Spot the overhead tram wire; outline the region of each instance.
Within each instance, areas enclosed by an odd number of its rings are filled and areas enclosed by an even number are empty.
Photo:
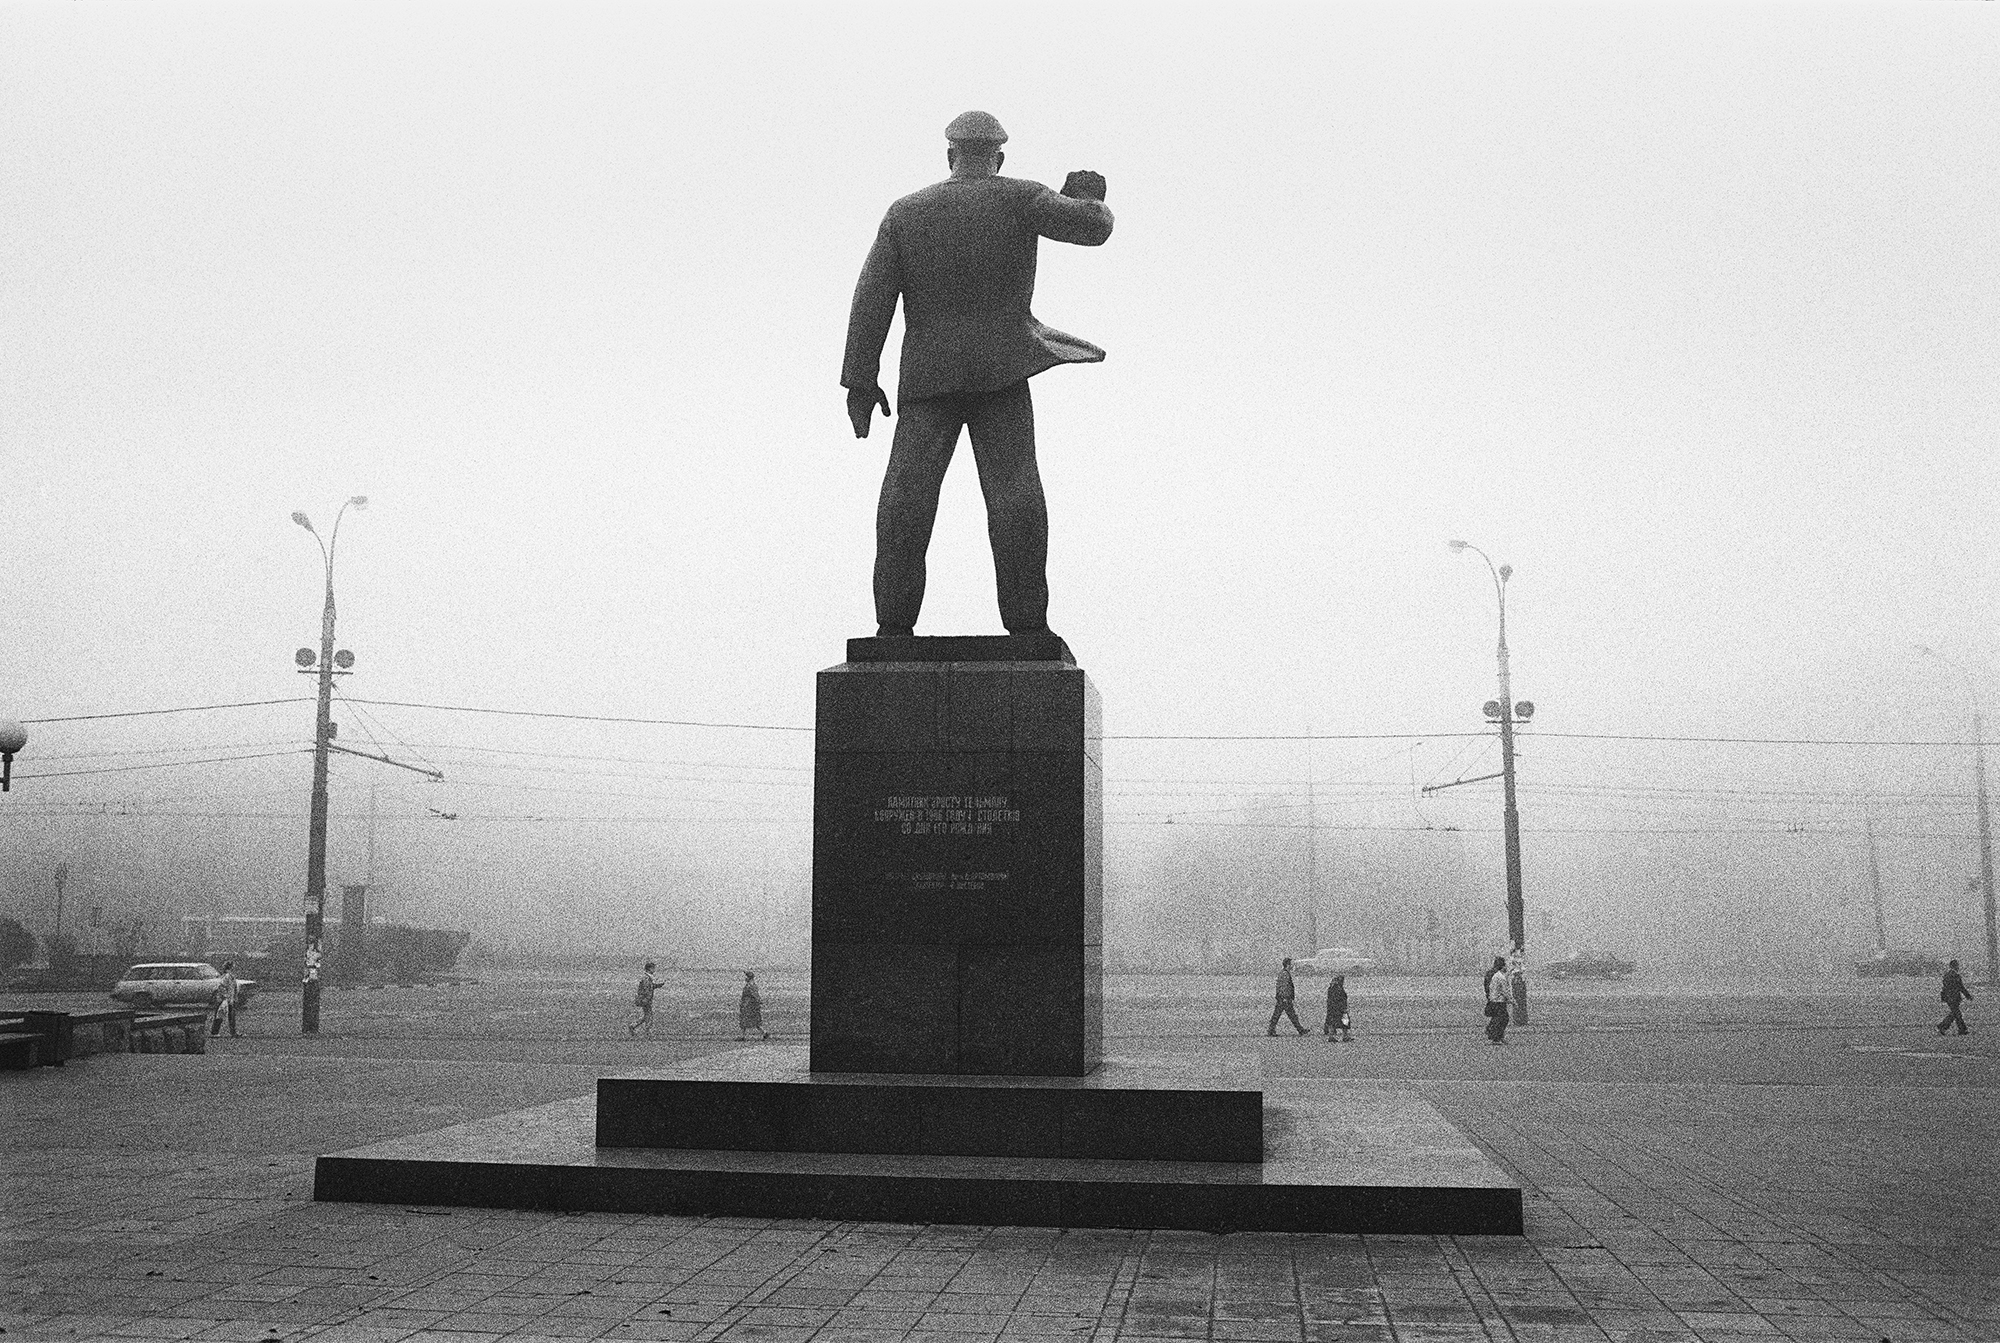
[[[1723,744],[1822,747],[1907,748],[2000,747],[2000,741],[1945,739],[1778,738],[1668,734],[1572,732],[1545,729],[1523,734],[1524,738],[1710,745]],[[351,704],[556,720],[812,734],[812,726],[779,724],[674,719],[513,709],[342,696]],[[1458,739],[1493,736],[1490,730],[1444,732],[1195,734],[1131,733],[1103,734],[1106,741],[1175,741],[1246,742]],[[28,725],[140,717],[310,702],[301,696],[275,699],[23,719]]]
[[[626,816],[610,814],[573,815],[545,814],[496,815],[463,812],[450,824],[487,823],[665,824],[749,826],[764,825],[811,825],[810,816],[790,817]],[[170,810],[83,812],[37,808],[10,810],[8,814],[43,819],[135,819],[154,823],[164,819],[187,820],[296,820],[296,811],[246,812]],[[425,815],[382,815],[377,818],[378,825],[437,825],[436,818]],[[367,813],[330,813],[330,822],[351,823],[367,821]]]
[[[1772,738],[1646,734],[1583,733],[1545,730],[1522,734],[1524,739],[1559,739],[1704,744],[1919,748],[2000,746],[2000,741],[1981,743],[1968,740]],[[561,720],[722,729],[814,733],[811,726],[653,718],[505,709],[472,706],[349,698],[350,702],[431,710]],[[1420,741],[1430,739],[1482,738],[1495,736],[1490,730],[1440,732],[1213,734],[1161,734],[1105,733],[1102,741],[1270,742],[1303,741]]]
[[[743,763],[644,757],[606,756],[587,754],[533,751],[447,743],[412,744],[411,750],[457,751],[548,759],[588,761],[627,764],[649,764],[696,768],[711,768],[756,771],[810,773],[814,767],[807,765],[759,765]]]
[[[1740,835],[1792,840],[1807,836],[1858,838],[1864,833],[1861,829],[1829,825],[1774,822],[1766,826],[1536,827],[1533,834],[1555,836],[1619,835],[1640,836]],[[1130,819],[1106,816],[1105,825],[1160,827],[1170,829],[1308,830],[1453,835],[1498,835],[1502,828],[1494,825],[1392,825],[1361,823],[1342,824],[1322,822],[1313,827],[1301,822],[1230,822]],[[1959,833],[1939,831],[1893,831],[1877,829],[1878,838],[1965,840],[1972,837]]]
[[[78,722],[176,714],[312,702],[306,696],[276,699],[186,706],[153,709],[22,719],[24,725]]]
[[[1863,829],[1852,825],[1771,817],[1760,824],[1620,826],[1537,826],[1536,834],[1554,837],[1616,835],[1674,837],[1705,835],[1761,836],[1792,841],[1811,837],[1849,842],[1862,837]],[[1150,819],[1154,814],[1107,815],[1105,823],[1111,826],[1230,830],[1321,830],[1361,833],[1491,836],[1500,832],[1497,826],[1387,824],[1370,822],[1275,822]],[[810,815],[635,815],[604,812],[585,814],[482,814],[470,812],[458,816],[458,822],[569,824],[811,825]],[[81,817],[116,819],[243,819],[294,820],[294,811],[230,811],[148,807],[144,812],[105,810],[122,802],[25,807],[11,813],[26,818],[74,819]],[[1876,830],[1879,838],[1966,841],[1970,836],[1952,830]],[[431,824],[430,816],[382,816],[383,824]],[[607,794],[637,800],[690,802],[700,799],[662,798],[628,794]],[[335,821],[359,821],[362,814],[334,816]],[[81,805],[95,805],[99,810],[79,811]]]
[[[361,707],[360,702],[340,693],[336,685],[336,698],[353,708],[357,718],[361,723],[364,730],[384,757],[389,754],[388,747],[384,746],[373,730],[378,728],[405,752],[415,757],[437,774],[443,773],[436,763],[402,738],[392,729]]]
[[[286,738],[249,742],[207,744],[75,752],[53,755],[37,753],[35,758],[39,762],[168,755],[193,750],[227,751],[248,750],[291,744],[296,738]]]
[[[662,782],[691,782],[731,787],[806,788],[811,786],[810,781],[801,779],[768,780],[764,779],[721,778],[711,776],[665,775],[642,772],[554,768],[526,763],[494,763],[468,761],[461,764],[455,762],[457,776],[462,776],[465,770],[530,772],[537,775],[588,778],[612,778]]]
[[[815,728],[807,726],[669,719],[614,715],[600,715],[562,712],[503,709],[487,707],[383,700],[346,697],[350,703],[450,712],[482,714],[500,716],[652,726],[664,726],[806,733],[815,733]]]
[[[16,773],[16,778],[37,779],[50,779],[91,775],[156,770],[188,766],[264,759],[310,752],[310,747],[302,746],[288,750],[264,752],[244,755],[211,757],[191,760],[166,761],[116,766],[93,767],[88,769],[28,774]]]

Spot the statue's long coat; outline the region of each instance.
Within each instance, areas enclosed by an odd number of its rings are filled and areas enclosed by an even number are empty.
[[[1101,245],[1111,234],[1114,216],[1101,202],[1067,197],[1033,181],[995,176],[948,179],[898,200],[888,209],[866,261],[853,299],[841,384],[850,389],[876,387],[882,349],[900,295],[905,323],[897,403],[952,394],[993,392],[1060,363],[1100,362],[1106,355],[1102,348],[1039,323],[1031,313],[1039,237],[1088,246]]]

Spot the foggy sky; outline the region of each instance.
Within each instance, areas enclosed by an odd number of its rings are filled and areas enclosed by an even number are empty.
[[[1873,812],[1890,896],[1931,942],[1969,921],[1971,752],[1962,747],[1784,747],[1552,737],[1552,733],[1969,742],[1972,698],[1992,693],[2000,111],[1991,5],[926,7],[915,6],[22,4],[0,9],[0,469],[7,504],[0,714],[26,719],[307,696],[291,650],[318,641],[320,553],[288,516],[370,496],[343,524],[337,571],[346,696],[522,711],[809,727],[814,674],[871,627],[872,514],[890,427],[854,441],[836,382],[849,294],[888,201],[944,176],[942,126],[974,106],[1007,124],[1009,175],[1106,174],[1118,231],[1101,250],[1043,246],[1036,315],[1111,352],[1034,380],[1051,522],[1051,619],[1103,692],[1108,734],[1412,734],[1411,740],[1107,743],[1109,864],[1142,874],[1175,824],[1239,825],[1260,798],[1328,828],[1392,845],[1460,844],[1498,909],[1498,799],[1490,783],[1424,798],[1415,786],[1498,769],[1478,708],[1493,693],[1494,590],[1460,536],[1508,563],[1516,695],[1539,705],[1521,760],[1530,900],[1597,938],[1701,901],[1752,903],[1872,942],[1861,825]],[[346,759],[336,767],[336,814],[378,813],[376,867],[392,912],[471,926],[554,927],[582,941],[686,938],[691,910],[736,947],[803,945],[810,734],[576,722],[367,706],[339,710],[343,741],[444,770],[447,783]],[[38,724],[0,811],[0,912],[41,920],[53,862],[114,904],[148,890],[221,908],[294,909],[302,882],[309,703],[169,716]],[[964,454],[946,486],[921,633],[998,633],[981,504]],[[1371,892],[1329,857],[1323,924]],[[334,881],[362,878],[365,826],[336,827]],[[52,778],[61,772],[262,752],[273,759]]]

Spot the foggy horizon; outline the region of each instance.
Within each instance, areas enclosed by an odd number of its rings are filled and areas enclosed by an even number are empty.
[[[1889,944],[1981,963],[1973,717],[1995,688],[1995,303],[1996,22],[1989,6],[1426,5],[1184,12],[1028,7],[1007,27],[909,8],[185,4],[0,10],[8,266],[0,270],[0,460],[11,498],[0,712],[31,732],[0,808],[0,915],[51,932],[56,865],[68,864],[65,930],[92,905],[166,929],[147,951],[176,952],[180,914],[297,914],[304,877],[313,687],[291,658],[317,641],[323,567],[294,509],[325,531],[348,496],[337,557],[340,745],[445,773],[445,781],[336,756],[328,888],[371,879],[373,909],[505,950],[653,954],[676,964],[801,963],[809,934],[812,677],[873,628],[868,571],[887,428],[855,442],[836,386],[849,294],[885,206],[944,174],[944,123],[981,106],[1009,127],[1007,174],[1057,184],[1074,167],[1104,172],[1118,229],[1102,249],[1041,248],[1037,316],[1109,349],[1107,362],[1034,379],[1051,518],[1051,619],[1105,699],[1107,966],[1251,966],[1337,944],[1387,954],[1434,912],[1467,953],[1505,940],[1498,781],[1420,790],[1497,770],[1494,586],[1467,540],[1505,564],[1514,695],[1537,706],[1518,743],[1530,958],[1603,948],[1659,970],[1841,972],[1876,946],[1867,844],[1875,839]],[[945,486],[920,634],[998,632],[982,510],[965,447]]]

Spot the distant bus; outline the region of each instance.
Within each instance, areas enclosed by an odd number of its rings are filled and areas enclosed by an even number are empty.
[[[1575,953],[1568,957],[1546,964],[1543,973],[1550,979],[1593,978],[1612,980],[1621,980],[1632,974],[1636,967],[1634,963],[1606,955]]]
[[[1373,959],[1347,947],[1334,947],[1320,949],[1314,956],[1293,959],[1293,970],[1325,974],[1342,974],[1371,967],[1374,963]]]

